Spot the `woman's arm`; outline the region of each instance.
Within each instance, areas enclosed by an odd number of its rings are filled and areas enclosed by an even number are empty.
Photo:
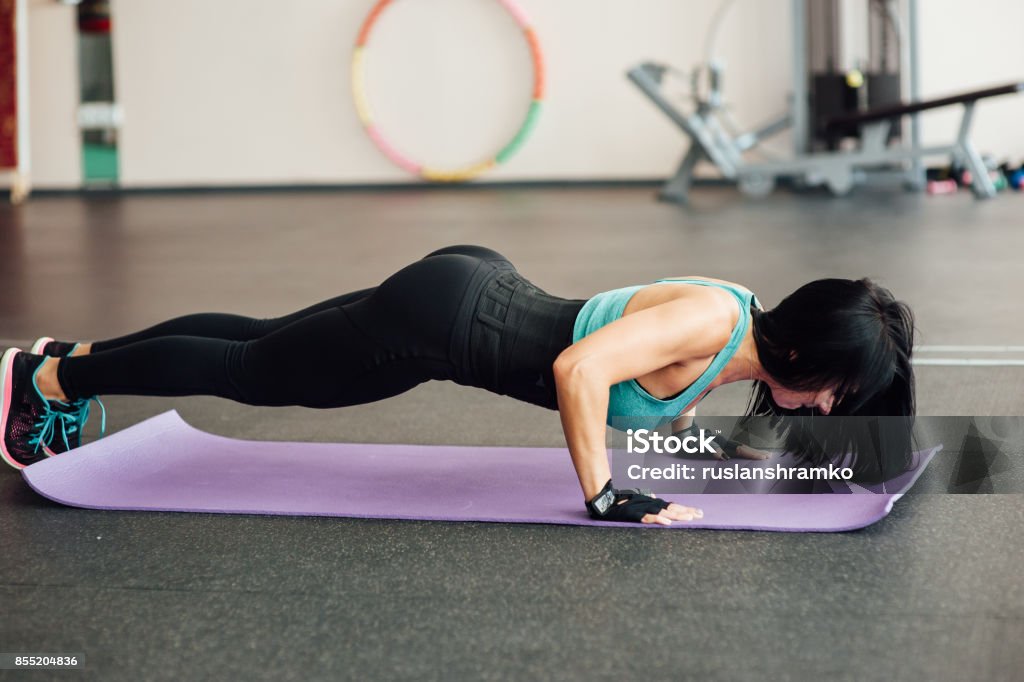
[[[696,409],[695,407],[680,415],[671,422],[671,432],[676,433],[690,427],[695,418]]]
[[[605,430],[610,388],[613,384],[642,376],[673,364],[712,356],[727,344],[733,325],[733,317],[716,292],[696,288],[687,295],[622,317],[572,345],[560,354],[553,366],[561,418],[567,444],[586,500],[600,492],[610,476],[605,441]]]

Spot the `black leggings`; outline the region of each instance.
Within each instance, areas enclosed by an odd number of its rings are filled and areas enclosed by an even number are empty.
[[[200,313],[178,317],[126,336],[93,343],[90,355],[60,358],[58,380],[69,400],[107,394],[160,396],[213,395],[252,405],[327,408],[366,403],[397,395],[431,379],[452,381],[489,390],[557,410],[551,365],[559,353],[572,342],[572,325],[584,301],[552,297],[524,279],[503,256],[485,247],[463,245],[437,250],[395,273],[378,286],[340,295],[281,318],[259,319],[224,313]]]

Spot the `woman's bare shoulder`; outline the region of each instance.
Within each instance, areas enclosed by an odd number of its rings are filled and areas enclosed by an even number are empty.
[[[649,308],[659,307],[674,322],[678,322],[680,335],[698,319],[702,333],[698,335],[687,335],[689,348],[688,358],[700,356],[702,351],[707,351],[706,355],[713,355],[726,343],[739,317],[739,313],[734,297],[723,289],[716,287],[655,284],[638,291],[629,301],[623,313],[624,317]],[[675,327],[673,323],[657,322],[661,331]]]
[[[738,313],[734,297],[723,288],[696,285],[679,282],[659,282],[647,286],[637,292],[628,302],[623,314],[628,314],[654,306],[674,301],[687,300],[697,302],[706,309],[715,310],[729,317],[735,318]],[[718,282],[723,280],[712,280],[708,278],[688,277],[684,279],[699,279]]]
[[[707,277],[688,275],[690,276],[676,277],[665,278],[668,279],[683,279],[707,281],[736,287],[745,291],[752,293],[750,289],[744,285],[730,281]]]

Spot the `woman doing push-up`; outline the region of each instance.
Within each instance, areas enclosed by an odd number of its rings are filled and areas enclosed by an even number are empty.
[[[674,431],[692,430],[695,405],[715,387],[738,381],[753,381],[750,415],[913,415],[915,407],[911,358],[914,330],[911,309],[869,280],[824,279],[805,284],[771,310],[764,310],[751,291],[735,283],[699,277],[674,278],[603,292],[587,300],[565,299],[546,293],[522,277],[505,257],[482,246],[454,246],[435,251],[386,278],[380,285],[338,296],[281,318],[259,319],[220,313],[189,314],[122,337],[89,343],[39,339],[29,353],[9,348],[0,362],[0,454],[17,469],[78,446],[91,402],[101,395],[219,396],[250,405],[331,408],[368,403],[400,394],[428,380],[447,380],[484,389],[558,411],[588,512],[599,519],[664,524],[702,517],[701,510],[613,487],[605,442],[605,424],[655,426],[671,422]],[[717,454],[755,459],[763,453],[728,441]]]

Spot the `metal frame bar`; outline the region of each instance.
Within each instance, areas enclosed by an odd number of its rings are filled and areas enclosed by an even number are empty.
[[[807,13],[806,0],[792,0],[792,34],[793,46],[792,75],[793,79],[791,111],[792,121],[792,136],[795,156],[805,155],[809,149],[809,95],[806,71],[807,33]]]
[[[874,166],[887,162],[906,160],[917,160],[926,155],[949,155],[960,161],[972,172],[972,191],[980,198],[989,198],[995,196],[997,191],[985,165],[968,137],[973,120],[975,101],[969,101],[964,104],[964,110],[956,140],[950,145],[923,148],[914,146],[888,148],[884,147],[890,125],[890,121],[880,121],[865,125],[862,140],[862,149],[855,151],[820,152],[788,160],[761,164],[745,164],[740,170],[741,182],[745,177],[760,178],[791,174],[804,174],[809,185],[826,184],[836,193],[843,193],[851,188],[854,181],[860,179],[857,172],[860,167]]]
[[[910,101],[915,102],[921,100],[919,57],[919,23],[918,0],[907,0],[907,21],[908,25],[907,34],[907,69]],[[923,161],[919,155],[913,159],[908,176],[909,184],[920,192],[926,188],[926,176]],[[921,148],[921,126],[918,112],[911,115],[911,148],[916,151]]]
[[[691,141],[690,147],[673,176],[667,180],[660,194],[661,198],[682,203],[687,203],[689,189],[692,184],[694,168],[698,162],[705,159],[713,163],[726,179],[737,180],[739,169],[746,165],[742,157],[743,152],[753,147],[762,139],[786,129],[791,123],[791,115],[787,113],[753,131],[734,137],[724,128],[715,116],[716,105],[707,103],[699,103],[696,111],[690,115],[681,112],[661,94],[661,79],[667,69],[661,65],[645,62],[628,71],[627,76],[665,115],[687,134]]]

